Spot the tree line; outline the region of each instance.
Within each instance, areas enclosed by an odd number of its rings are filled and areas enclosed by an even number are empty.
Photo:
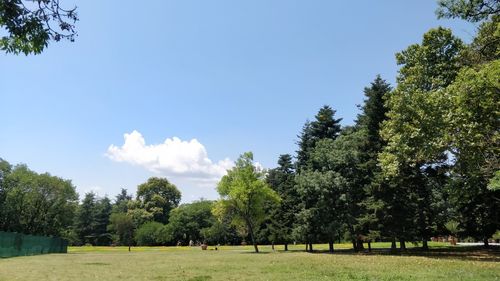
[[[269,227],[284,228],[282,242],[289,243],[299,237],[308,244],[310,252],[314,242],[328,242],[333,252],[333,242],[348,237],[356,250],[364,249],[363,241],[384,240],[392,241],[392,248],[396,249],[396,241],[405,250],[407,242],[420,243],[425,250],[432,236],[442,234],[469,236],[488,244],[488,240],[499,229],[500,207],[499,179],[500,125],[499,111],[500,105],[500,20],[498,2],[478,1],[462,5],[463,1],[441,1],[440,16],[461,18],[473,21],[481,21],[476,35],[470,44],[465,44],[449,30],[441,27],[432,29],[425,33],[420,44],[414,44],[395,55],[400,68],[394,89],[379,76],[364,90],[365,101],[353,126],[341,127],[339,118],[335,117],[335,110],[328,106],[321,108],[313,121],[305,123],[299,138],[296,162],[292,163],[290,155],[282,155],[278,161],[279,167],[271,171],[268,178],[270,185],[280,193],[285,208],[276,210]]]
[[[287,244],[296,241],[306,242],[307,250],[313,251],[313,243],[329,243],[329,251],[334,252],[334,241],[350,240],[355,250],[363,250],[365,242],[390,240],[394,251],[398,240],[403,250],[407,242],[418,243],[426,250],[431,237],[445,234],[483,241],[488,247],[488,241],[500,228],[500,112],[500,18],[498,1],[439,1],[438,16],[479,22],[478,31],[471,43],[465,44],[448,29],[440,27],[432,29],[424,34],[421,43],[411,45],[395,55],[400,69],[393,89],[380,75],[364,90],[365,99],[353,126],[342,127],[334,109],[329,106],[322,107],[313,120],[305,123],[299,137],[295,161],[290,154],[280,155],[277,168],[270,170],[265,180],[281,201],[265,205],[269,216],[263,219],[262,229],[272,242]]]
[[[39,174],[28,169],[26,165],[13,166],[0,158],[0,230],[5,231],[51,236],[59,236],[66,239],[73,245],[98,245],[102,246],[117,245],[188,245],[190,241],[217,244],[239,244],[243,241],[237,229],[225,221],[217,219],[212,213],[215,202],[207,200],[200,200],[192,203],[179,205],[181,194],[179,190],[165,178],[152,177],[146,182],[138,186],[135,198],[124,189],[112,200],[106,196],[101,198],[93,192],[87,192],[80,201],[75,187],[71,182],[51,175],[47,173]]]
[[[337,241],[350,241],[358,252],[373,241],[391,241],[393,250],[406,248],[406,243],[420,243],[425,250],[431,237],[445,234],[482,240],[487,247],[489,238],[500,229],[500,112],[500,18],[498,1],[463,1],[441,0],[437,13],[439,17],[458,18],[479,23],[478,31],[472,41],[466,44],[446,28],[438,27],[425,32],[420,43],[411,45],[395,55],[400,68],[394,87],[378,76],[364,90],[365,98],[353,126],[341,126],[341,120],[331,106],[322,106],[312,121],[306,122],[298,136],[296,155],[286,154],[279,156],[277,169],[263,170],[254,165],[252,153],[244,153],[218,184],[219,200],[179,205],[181,195],[177,188],[165,178],[152,178],[138,186],[135,199],[124,190],[112,201],[88,192],[80,203],[72,182],[45,174],[34,173],[24,165],[12,166],[5,161],[0,161],[0,227],[4,230],[27,233],[63,236],[76,245],[165,245],[188,244],[192,241],[220,244],[253,243],[256,252],[260,243],[278,244],[305,243],[308,251],[313,251],[314,243],[328,243],[331,253]]]

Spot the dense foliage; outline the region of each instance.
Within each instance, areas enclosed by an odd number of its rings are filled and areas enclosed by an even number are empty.
[[[255,165],[252,152],[244,153],[218,184],[217,189],[221,197],[217,202],[202,200],[179,206],[182,193],[165,178],[153,177],[138,186],[135,200],[124,188],[113,202],[107,197],[100,198],[88,192],[80,202],[71,182],[46,174],[36,174],[24,165],[12,166],[0,158],[0,229],[25,233],[63,236],[74,244],[111,245],[191,245],[199,243],[232,244],[251,242],[258,253],[258,243],[284,243],[302,242],[313,252],[313,243],[329,243],[329,250],[333,253],[336,241],[349,241],[357,252],[373,241],[390,241],[394,251],[398,240],[403,250],[407,242],[418,243],[425,249],[431,237],[448,235],[482,241],[488,247],[488,240],[499,235],[500,225],[500,20],[498,1],[478,0],[440,0],[437,13],[441,17],[455,17],[479,23],[477,34],[469,44],[465,44],[448,29],[440,27],[425,32],[420,43],[413,44],[395,55],[400,67],[394,88],[378,75],[364,91],[365,98],[354,125],[342,127],[334,109],[327,105],[321,107],[312,121],[307,121],[299,135],[297,156],[286,154],[279,156],[277,168],[264,170]],[[0,21],[6,16],[2,12],[7,3],[0,5]],[[15,6],[20,1],[6,1]]]
[[[221,220],[229,215],[231,218],[231,223],[249,236],[256,252],[258,252],[257,241],[255,235],[257,228],[266,217],[265,206],[267,202],[275,203],[279,202],[279,197],[267,184],[264,179],[264,173],[255,166],[253,162],[253,155],[250,151],[240,156],[233,169],[228,170],[228,174],[223,177],[219,183],[217,189],[222,198],[214,205],[213,213]]]
[[[50,41],[59,41],[63,39],[74,41],[76,35],[75,24],[78,19],[76,8],[66,9],[62,7],[59,0],[39,0],[35,1],[25,0],[2,0],[0,3],[0,26],[7,34],[4,36],[0,37],[0,49],[8,53],[12,53],[16,54],[23,53],[26,55],[31,54],[39,54],[47,47]]]
[[[72,224],[75,212],[78,205],[78,197],[74,187],[71,182],[51,175],[47,173],[39,174],[30,170],[24,165],[19,165],[12,167],[7,161],[0,159],[0,230],[11,231],[30,234],[64,236],[69,228]]]

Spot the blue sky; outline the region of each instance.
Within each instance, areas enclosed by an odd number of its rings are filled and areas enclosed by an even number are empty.
[[[353,123],[363,98],[362,90],[379,74],[393,84],[398,70],[393,54],[412,44],[420,42],[423,32],[439,25],[452,28],[456,34],[468,42],[476,27],[459,20],[436,20],[434,0],[334,1],[255,0],[249,1],[170,1],[160,0],[143,2],[86,0],[77,3],[80,19],[77,24],[78,36],[76,42],[53,43],[39,56],[0,54],[0,110],[2,117],[0,136],[0,157],[12,163],[25,163],[36,172],[45,172],[71,179],[81,194],[94,189],[100,195],[114,196],[122,186],[132,192],[150,176],[166,176],[182,190],[184,203],[201,198],[217,199],[214,187],[223,170],[244,151],[253,151],[256,161],[267,168],[274,167],[279,154],[292,153],[296,150],[296,137],[307,118],[311,119],[322,104],[330,104],[346,126]],[[124,134],[128,134],[128,144],[124,146]],[[71,6],[76,2],[60,1]]]

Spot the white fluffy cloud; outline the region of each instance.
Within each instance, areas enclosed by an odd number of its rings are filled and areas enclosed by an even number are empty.
[[[216,182],[225,174],[227,169],[231,168],[235,164],[227,158],[216,163],[212,162],[208,157],[205,147],[197,140],[183,141],[176,137],[166,139],[163,143],[147,145],[145,140],[141,133],[134,130],[133,132],[124,134],[124,143],[121,147],[114,145],[110,145],[105,156],[117,162],[124,162],[143,167],[151,171],[165,175],[191,180],[206,184]]]

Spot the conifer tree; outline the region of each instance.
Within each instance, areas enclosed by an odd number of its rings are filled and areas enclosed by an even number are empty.
[[[333,252],[333,229],[338,228],[336,219],[332,217],[335,213],[326,211],[322,211],[322,209],[332,205],[332,200],[336,200],[337,188],[339,187],[330,184],[336,175],[329,173],[323,174],[319,163],[311,160],[311,155],[319,142],[323,140],[328,140],[332,141],[337,138],[341,130],[340,119],[335,119],[335,111],[329,106],[325,105],[317,113],[314,121],[305,123],[298,144],[300,149],[297,152],[297,165],[296,188],[300,198],[300,210],[297,214],[297,223],[294,229],[295,236],[299,238],[304,239],[309,246],[309,251],[312,251],[312,243],[316,242],[323,238],[330,240],[331,250]]]
[[[85,194],[85,196],[82,202],[78,208],[77,213],[75,219],[75,226],[74,226],[76,234],[81,244],[85,244],[88,243],[92,244],[94,243],[93,239],[95,227],[95,216],[96,196],[94,192],[90,192]]]
[[[270,238],[271,242],[276,242],[283,243],[286,251],[288,248],[288,244],[293,240],[292,233],[294,224],[296,220],[295,216],[298,211],[299,198],[294,186],[295,172],[294,166],[292,162],[292,158],[290,154],[280,155],[278,162],[278,167],[270,170],[267,176],[266,180],[269,185],[282,199],[278,204],[274,204],[270,207],[269,222],[268,226],[270,234]]]
[[[380,172],[378,164],[378,156],[385,144],[384,140],[380,137],[380,129],[382,122],[386,120],[387,107],[385,105],[385,99],[391,90],[390,85],[378,75],[370,86],[364,89],[365,100],[361,107],[361,112],[357,117],[355,129],[361,132],[363,139],[359,147],[358,179],[358,185],[354,185],[350,191],[352,200],[357,204],[357,208],[353,206],[353,217],[357,219],[352,228],[354,237],[366,236],[368,242],[372,239],[380,237],[380,229],[376,215],[381,203],[379,197],[383,194],[375,194],[374,189],[378,183],[375,179]],[[357,239],[355,249],[360,250],[364,248],[361,239]]]

